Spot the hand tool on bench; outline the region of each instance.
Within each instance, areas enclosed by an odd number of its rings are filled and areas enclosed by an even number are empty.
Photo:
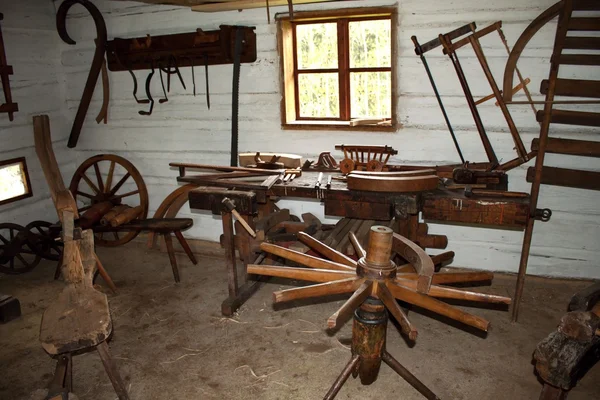
[[[235,204],[229,198],[225,197],[222,201],[222,204],[226,207],[229,212],[231,212],[244,228],[248,233],[248,234],[254,238],[256,238],[256,233],[248,224],[235,208]]]

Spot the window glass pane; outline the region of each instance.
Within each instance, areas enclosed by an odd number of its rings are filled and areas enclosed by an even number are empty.
[[[299,90],[298,91],[300,107],[300,117],[321,118],[339,118],[339,79],[337,73],[325,73],[323,74],[299,74],[298,79]]]
[[[386,19],[384,20],[374,20],[349,22],[350,52],[350,68],[377,67],[391,67],[391,20]]]
[[[298,24],[296,30],[296,36],[298,64],[298,69],[314,69],[337,68],[338,64],[337,33],[337,23],[319,23],[317,24]]]
[[[371,72],[367,73],[350,73],[351,103],[351,114],[352,118],[391,118],[391,72]]]
[[[21,163],[11,164],[0,167],[0,201],[9,199],[26,194],[27,192],[27,188],[25,183],[24,174]]]

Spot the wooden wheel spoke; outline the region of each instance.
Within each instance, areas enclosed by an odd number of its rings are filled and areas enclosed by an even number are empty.
[[[360,286],[354,293],[328,320],[327,324],[329,328],[333,329],[340,323],[346,320],[351,316],[352,312],[362,304],[367,298],[371,293],[373,282],[368,280],[363,282]]]
[[[269,253],[306,266],[311,268],[344,271],[352,272],[352,274],[355,274],[355,268],[342,264],[330,261],[316,257],[268,243],[264,242],[259,246],[262,250]]]
[[[4,237],[5,236],[0,235],[0,240],[1,240],[8,245],[11,242]]]
[[[286,267],[263,265],[259,265],[249,264],[246,271],[250,274],[255,274],[286,278],[317,282],[327,282],[356,277],[355,272],[349,272],[332,270],[299,268],[295,267]]]
[[[359,258],[362,258],[366,256],[366,252],[358,240],[358,239],[354,233],[355,232],[349,232],[349,237],[352,244],[355,250],[355,251]]]
[[[93,164],[98,184],[98,187],[100,192],[104,193],[104,185],[99,167],[99,162],[97,162]]]
[[[19,259],[24,266],[28,266],[31,264],[27,261],[26,261],[20,253],[18,253],[14,256]]]
[[[273,298],[275,303],[290,301],[294,300],[318,297],[329,295],[348,293],[355,291],[364,280],[360,278],[348,278],[342,280],[332,281],[314,285],[277,291],[273,293]]]
[[[380,299],[392,315],[400,325],[403,333],[407,335],[411,341],[415,341],[418,334],[417,330],[408,319],[407,315],[404,312],[400,307],[391,293],[387,287],[384,283],[378,283],[377,294]]]
[[[85,181],[95,194],[99,194],[100,190],[98,188],[89,178],[85,173],[84,171],[81,175],[82,179]]]
[[[432,279],[432,283],[437,284],[457,283],[470,282],[476,282],[489,281],[493,280],[494,275],[492,272],[482,271],[476,271],[472,272],[465,272],[443,273],[438,273],[434,275]]]
[[[106,193],[110,192],[114,173],[116,162],[111,160],[108,173],[105,185],[104,186],[104,192]]]
[[[460,322],[484,331],[487,331],[489,326],[489,322],[482,318],[465,312],[433,298],[422,294],[394,283],[390,282],[388,288],[393,296],[398,299],[447,317]]]
[[[429,296],[440,298],[456,299],[460,300],[491,303],[511,305],[511,298],[503,296],[481,293],[436,285],[432,285],[428,293]],[[416,282],[413,280],[401,279],[397,279],[395,283],[416,291]]]
[[[93,200],[94,198],[95,197],[91,195],[80,191],[78,191],[77,190],[76,195],[79,195]]]
[[[91,203],[90,205],[84,206],[80,208],[78,208],[78,211],[81,213],[91,208],[92,207]]]
[[[123,199],[121,198],[132,196],[140,193],[140,191],[138,190],[133,190],[135,191],[131,191],[124,194],[112,196],[111,199],[111,200],[116,199]]]
[[[300,241],[315,251],[319,253],[328,259],[334,262],[346,265],[355,269],[357,265],[357,262],[343,254],[330,247],[318,240],[309,235],[304,232],[299,232],[297,236]]]
[[[115,231],[113,232],[113,236],[117,242],[120,238],[119,235],[117,231]]]
[[[117,183],[110,191],[109,193],[112,195],[115,195],[116,193],[131,176],[131,175],[128,171]]]

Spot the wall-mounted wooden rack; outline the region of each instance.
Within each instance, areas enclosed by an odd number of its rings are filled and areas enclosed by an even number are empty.
[[[9,75],[13,75],[13,67],[7,64],[5,53],[4,43],[2,35],[1,28],[0,29],[0,77],[4,94],[5,99],[5,103],[0,105],[0,114],[5,112],[9,114],[9,120],[13,121],[14,117],[13,113],[18,111],[18,104],[13,102],[9,80]],[[3,15],[4,14],[0,13],[0,21],[3,20]]]
[[[241,57],[241,63],[250,63],[256,61],[257,57],[256,42],[256,35],[253,27],[221,25],[219,30],[205,31],[199,29],[195,32],[157,36],[152,36],[124,39],[117,38],[107,42],[107,56],[108,68],[112,71],[143,70],[153,68],[161,61],[165,63],[174,58],[177,67],[231,64],[234,60],[234,53],[235,39],[237,30],[243,30],[244,36]]]

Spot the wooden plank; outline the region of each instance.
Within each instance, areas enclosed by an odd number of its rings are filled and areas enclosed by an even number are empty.
[[[596,66],[600,65],[600,55],[575,54],[561,54],[558,58],[558,63],[564,65],[583,65]]]
[[[570,31],[600,31],[600,18],[588,17],[580,17],[578,18],[572,18],[569,20],[568,29]]]
[[[551,111],[551,123],[584,126],[600,126],[600,113],[560,110],[555,109]],[[544,118],[544,110],[539,110],[536,114],[536,118],[538,122],[542,122]]]
[[[600,49],[600,37],[584,37],[570,36],[565,39],[564,49]]]
[[[336,216],[363,219],[370,219],[382,221],[389,221],[393,216],[393,208],[391,204],[363,202],[357,201],[349,201],[341,202],[333,200],[326,200],[324,203],[324,214],[330,216]]]
[[[586,97],[595,98],[600,98],[600,81],[596,80],[561,79],[556,79],[555,95],[562,96]],[[545,95],[548,91],[549,83],[547,79],[541,81],[540,92]]]
[[[600,3],[596,0],[574,0],[573,3],[573,10],[579,10],[577,11],[588,10],[586,11],[595,10],[600,10]]]
[[[577,170],[545,166],[542,171],[541,184],[576,188],[592,190],[600,190],[600,172]],[[527,182],[533,182],[535,174],[535,167],[530,167],[527,171]]]
[[[266,0],[241,0],[237,1],[213,3],[202,4],[191,7],[192,11],[203,12],[216,12],[249,9],[266,7]],[[303,4],[321,3],[326,2],[339,1],[337,0],[294,0],[294,5]],[[287,0],[269,0],[269,7],[289,5]]]

